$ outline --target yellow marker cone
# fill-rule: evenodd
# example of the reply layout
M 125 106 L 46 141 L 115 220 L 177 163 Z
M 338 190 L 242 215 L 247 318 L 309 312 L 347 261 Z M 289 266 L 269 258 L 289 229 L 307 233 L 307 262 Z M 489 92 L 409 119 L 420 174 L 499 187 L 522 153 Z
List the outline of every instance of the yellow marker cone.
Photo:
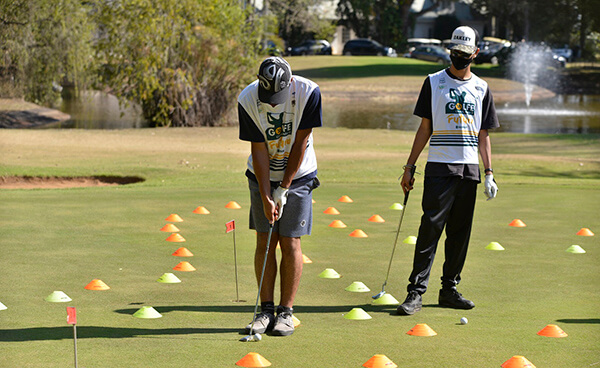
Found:
M 347 226 L 342 221 L 338 220 L 335 220 L 328 225 L 329 227 L 338 228 L 346 228 Z
M 337 215 L 341 213 L 335 208 L 333 207 L 328 207 L 323 213 L 333 215 Z
M 344 315 L 345 320 L 346 319 L 355 320 L 367 320 L 372 318 L 370 315 L 361 308 L 353 308 L 351 311 Z
M 582 254 L 587 252 L 580 246 L 578 245 L 571 245 L 570 247 L 566 249 L 566 252 L 576 254 Z
M 370 368 L 396 368 L 399 367 L 386 356 L 382 354 L 376 354 L 366 362 L 363 365 L 363 367 Z
M 398 203 L 393 203 L 389 208 L 389 209 L 396 210 L 403 210 L 403 208 L 402 204 Z
M 502 251 L 506 249 L 497 242 L 490 242 L 485 248 L 485 249 L 489 250 Z
M 305 255 L 304 254 L 302 255 L 303 259 L 303 263 L 306 264 L 313 263 L 311 259 Z
M 165 220 L 165 221 L 172 222 L 183 222 L 183 219 L 179 216 L 176 214 L 170 214 Z
M 537 368 L 532 363 L 523 356 L 514 356 L 508 360 L 501 365 L 502 368 Z
M 385 221 L 381 216 L 376 214 L 376 215 L 371 216 L 368 220 L 370 222 L 380 223 L 384 223 Z
M 295 328 L 299 326 L 301 323 L 301 322 L 298 318 L 297 319 L 295 315 L 292 315 L 292 318 L 293 324 Z
M 0 302 L 0 310 L 6 310 L 7 308 L 4 304 Z
M 347 287 L 345 289 L 346 291 L 355 292 L 369 292 L 370 290 L 365 284 L 359 281 L 355 281 Z
M 95 291 L 107 290 L 111 288 L 101 280 L 97 279 L 93 279 L 90 283 L 85 286 L 84 288 L 88 290 L 97 290 Z
M 174 233 L 164 240 L 171 242 L 185 242 L 186 240 L 178 233 Z
M 187 272 L 191 272 L 197 270 L 188 262 L 185 261 L 181 262 L 173 268 L 173 270 Z
M 411 245 L 416 245 L 417 241 L 417 237 L 415 236 L 409 236 L 403 240 L 403 243 Z
M 45 298 L 45 301 L 58 303 L 63 302 L 68 302 L 73 300 L 66 294 L 62 291 L 53 291 L 53 293 L 52 293 Z
M 193 255 L 193 253 L 186 248 L 184 247 L 180 247 L 182 248 L 178 248 L 174 253 L 172 253 L 173 256 L 184 257 L 192 257 Z
M 396 305 L 400 304 L 400 302 L 390 294 L 387 293 L 371 302 L 375 305 Z
M 162 316 L 161 314 L 152 307 L 150 306 L 143 306 L 137 311 L 133 314 L 134 317 L 144 319 L 150 319 L 161 318 Z
M 594 236 L 594 233 L 588 228 L 583 228 L 579 230 L 576 235 L 583 236 Z
M 514 219 L 510 224 L 509 222 L 509 226 L 516 227 L 526 227 L 526 224 L 524 222 L 519 219 Z
M 170 223 L 168 224 L 167 224 L 160 229 L 160 231 L 167 232 L 175 233 L 180 231 L 176 226 Z
M 369 236 L 366 233 L 360 229 L 357 229 L 350 233 L 349 236 L 354 237 L 361 238 L 365 238 Z
M 225 208 L 232 209 L 240 209 L 242 208 L 238 203 L 234 201 L 229 201 L 225 206 Z
M 319 277 L 322 278 L 332 279 L 336 279 L 341 277 L 341 275 L 331 268 L 327 268 L 319 274 Z
M 427 336 L 425 337 L 434 336 L 438 334 L 426 324 L 422 323 L 424 324 L 418 324 L 414 326 L 411 330 L 406 333 L 413 336 Z
M 338 199 L 339 202 L 346 203 L 352 203 L 353 201 L 349 196 L 345 195 L 344 195 Z
M 568 335 L 558 326 L 553 324 L 549 324 L 544 328 L 537 333 L 538 335 L 542 336 L 560 338 L 567 337 Z
M 164 273 L 157 281 L 157 282 L 162 283 L 181 283 L 181 281 L 177 276 L 172 273 Z
M 251 368 L 258 367 L 266 367 L 271 366 L 270 362 L 259 354 L 254 352 L 250 352 L 245 356 L 237 362 L 235 364 L 242 367 L 247 367 Z
M 203 206 L 199 206 L 192 212 L 196 214 L 200 214 L 207 215 L 211 213 L 204 207 Z

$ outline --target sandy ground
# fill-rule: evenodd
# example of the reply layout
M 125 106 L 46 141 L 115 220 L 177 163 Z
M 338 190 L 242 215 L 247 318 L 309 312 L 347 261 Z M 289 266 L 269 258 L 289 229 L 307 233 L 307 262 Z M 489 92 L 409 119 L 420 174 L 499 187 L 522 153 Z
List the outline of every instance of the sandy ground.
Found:
M 143 179 L 135 177 L 41 177 L 19 176 L 9 176 L 5 177 L 0 177 L 0 189 L 46 189 L 69 188 L 83 187 L 104 186 L 114 186 L 134 183 L 143 181 Z

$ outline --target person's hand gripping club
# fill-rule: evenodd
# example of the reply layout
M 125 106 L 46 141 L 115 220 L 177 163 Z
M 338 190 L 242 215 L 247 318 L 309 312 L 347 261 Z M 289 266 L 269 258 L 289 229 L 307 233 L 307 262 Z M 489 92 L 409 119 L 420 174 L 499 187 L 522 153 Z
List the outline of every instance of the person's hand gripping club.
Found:
M 273 199 L 276 205 L 277 210 L 276 219 L 276 221 L 280 219 L 283 213 L 283 209 L 286 203 L 287 203 L 287 199 L 289 190 L 290 189 L 279 186 L 274 190 L 273 195 Z

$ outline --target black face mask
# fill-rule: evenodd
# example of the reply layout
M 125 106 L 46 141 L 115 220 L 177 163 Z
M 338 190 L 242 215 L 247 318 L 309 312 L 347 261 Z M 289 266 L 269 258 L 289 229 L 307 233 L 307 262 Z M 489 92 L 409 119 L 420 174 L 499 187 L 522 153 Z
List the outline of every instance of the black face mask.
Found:
M 450 55 L 450 58 L 454 67 L 458 70 L 462 70 L 469 66 L 472 62 L 474 58 L 463 58 Z

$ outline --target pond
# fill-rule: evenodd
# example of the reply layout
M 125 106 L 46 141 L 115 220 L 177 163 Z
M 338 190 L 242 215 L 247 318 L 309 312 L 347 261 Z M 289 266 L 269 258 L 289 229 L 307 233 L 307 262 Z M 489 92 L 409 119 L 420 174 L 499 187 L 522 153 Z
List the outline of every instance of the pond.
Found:
M 522 133 L 572 133 L 577 134 L 600 133 L 600 95 L 558 95 L 550 99 L 532 101 L 530 106 L 526 106 L 525 102 L 498 104 L 496 106 L 501 127 L 495 131 Z M 122 109 L 115 97 L 101 92 L 84 92 L 80 98 L 66 96 L 58 109 L 72 116 L 71 120 L 48 127 L 66 129 L 119 129 L 144 128 L 149 126 L 141 116 L 139 110 L 131 106 Z M 421 120 L 413 115 L 414 103 L 398 105 L 366 103 L 362 104 L 354 104 L 347 102 L 323 103 L 323 114 L 325 125 L 329 127 L 336 127 L 370 129 L 386 129 L 416 131 Z

